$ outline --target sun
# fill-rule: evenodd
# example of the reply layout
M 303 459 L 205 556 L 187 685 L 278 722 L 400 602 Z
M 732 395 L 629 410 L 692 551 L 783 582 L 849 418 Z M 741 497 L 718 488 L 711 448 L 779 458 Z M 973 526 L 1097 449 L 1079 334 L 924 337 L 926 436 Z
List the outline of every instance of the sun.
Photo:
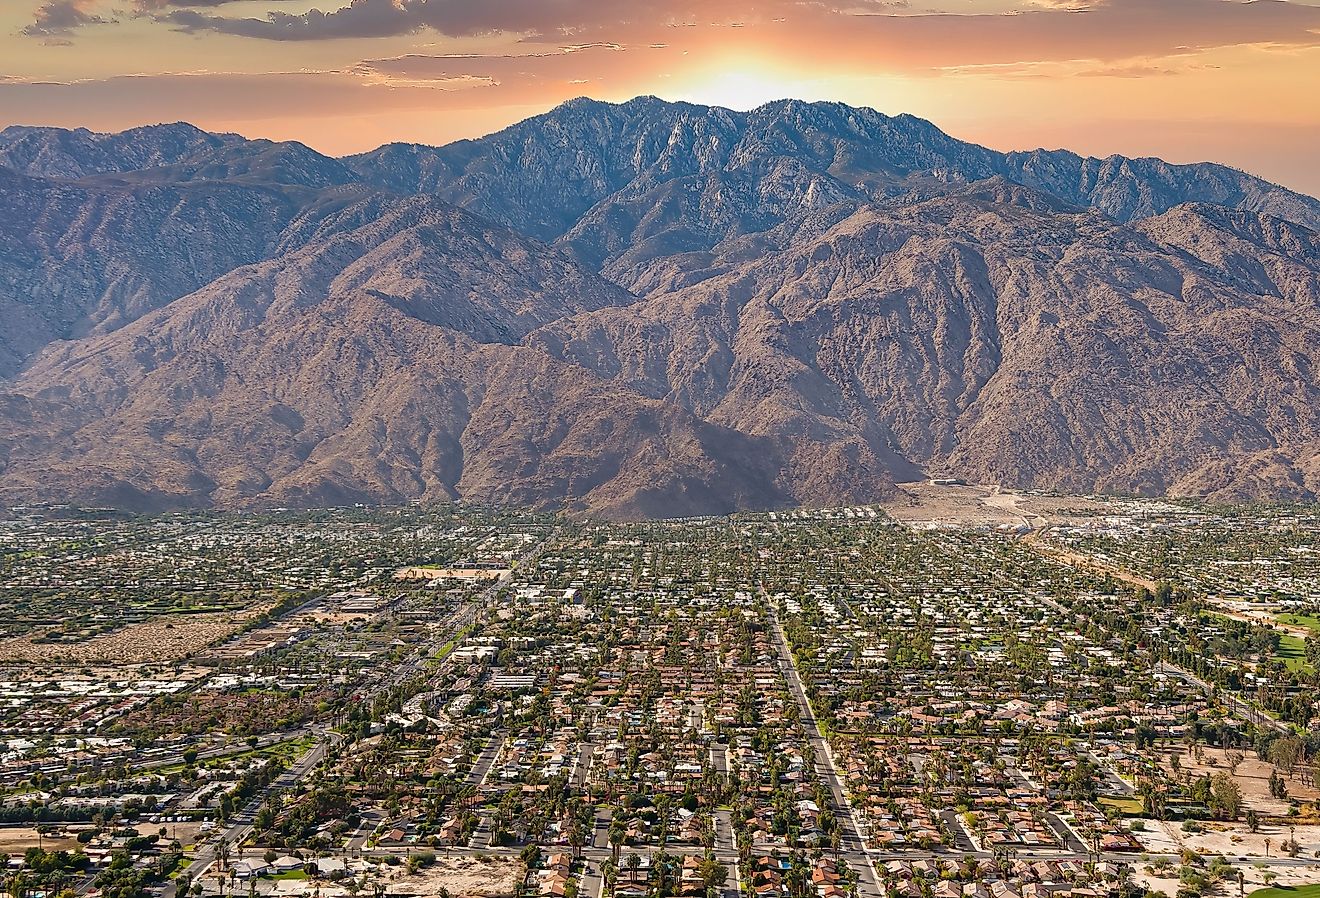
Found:
M 680 98 L 696 103 L 746 111 L 772 101 L 789 98 L 802 98 L 803 85 L 764 70 L 742 69 L 727 69 L 695 77 Z
M 745 111 L 786 96 L 775 83 L 746 71 L 726 71 L 716 75 L 694 89 L 698 101 L 708 105 L 720 106 Z

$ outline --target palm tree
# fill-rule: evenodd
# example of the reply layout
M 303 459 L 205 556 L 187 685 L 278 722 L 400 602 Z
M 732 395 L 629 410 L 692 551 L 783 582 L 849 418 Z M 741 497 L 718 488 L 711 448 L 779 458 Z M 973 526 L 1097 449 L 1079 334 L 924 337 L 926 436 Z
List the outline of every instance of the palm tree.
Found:
M 612 852 L 612 859 L 617 866 L 620 850 L 626 835 L 626 832 L 620 821 L 612 820 L 608 833 L 608 840 L 610 844 Z
M 573 856 L 575 861 L 581 859 L 582 849 L 585 847 L 586 841 L 585 833 L 578 818 L 574 817 L 570 826 L 568 835 L 569 843 L 573 850 Z

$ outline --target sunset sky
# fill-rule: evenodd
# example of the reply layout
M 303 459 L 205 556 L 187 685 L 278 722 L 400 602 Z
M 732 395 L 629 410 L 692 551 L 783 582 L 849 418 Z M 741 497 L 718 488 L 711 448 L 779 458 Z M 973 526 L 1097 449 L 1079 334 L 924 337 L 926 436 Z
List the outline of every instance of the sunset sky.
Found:
M 396 140 L 438 143 L 485 133 L 579 95 L 617 101 L 644 94 L 744 108 L 782 97 L 835 100 L 928 118 L 953 135 L 1001 149 L 1068 148 L 1091 154 L 1159 155 L 1172 161 L 1221 161 L 1320 196 L 1320 0 L 621 0 L 0 0 L 0 124 L 43 124 L 113 130 L 154 122 L 186 120 L 205 128 L 308 143 L 323 152 L 346 154 Z

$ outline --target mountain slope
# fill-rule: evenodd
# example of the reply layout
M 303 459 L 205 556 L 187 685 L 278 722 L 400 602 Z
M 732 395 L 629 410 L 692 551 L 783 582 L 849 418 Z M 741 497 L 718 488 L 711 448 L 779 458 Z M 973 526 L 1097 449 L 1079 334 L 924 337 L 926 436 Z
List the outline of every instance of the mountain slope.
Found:
M 633 301 L 633 297 L 577 267 L 569 258 L 426 197 L 395 201 L 355 230 L 329 228 L 324 238 L 277 260 L 237 270 L 208 287 L 107 336 L 58 347 L 25 373 L 6 403 L 2 448 L 6 496 L 37 499 L 77 477 L 85 499 L 146 507 L 261 501 L 299 504 L 453 498 L 557 506 L 570 494 L 590 511 L 624 515 L 723 511 L 778 498 L 752 441 L 509 342 L 542 321 Z
M 616 517 L 718 513 L 751 508 L 872 502 L 893 494 L 895 481 L 941 473 L 1047 489 L 1311 498 L 1320 494 L 1320 203 L 1219 166 L 1171 166 L 1157 160 L 1087 159 L 1065 152 L 1001 154 L 952 139 L 925 121 L 833 104 L 775 103 L 746 114 L 642 98 L 620 106 L 581 100 L 487 138 L 442 148 L 394 146 L 340 161 L 298 145 L 208 136 L 177 125 L 110 136 L 13 128 L 0 135 L 0 155 L 26 173 L 0 168 L 0 314 L 0 377 L 0 502 L 67 500 L 145 507 L 463 500 L 571 509 Z
M 7 323 L 0 333 L 0 377 L 10 376 L 50 342 L 113 330 L 245 264 L 269 257 L 289 223 L 319 205 L 344 200 L 276 187 L 212 182 L 137 185 L 76 183 L 23 177 L 0 168 L 0 204 L 7 210 L 0 222 L 0 314 Z
M 114 134 L 95 133 L 86 129 L 68 130 L 58 128 L 13 126 L 0 131 L 0 166 L 33 177 L 76 179 L 96 174 L 121 173 L 174 164 L 224 147 L 247 142 L 236 135 L 213 135 L 186 123 L 138 128 Z
M 642 97 L 620 105 L 578 99 L 488 137 L 439 148 L 394 144 L 345 160 L 364 180 L 401 192 L 433 192 L 454 203 L 548 241 L 574 231 L 573 242 L 602 258 L 615 256 L 639 223 L 638 211 L 674 204 L 666 195 L 678 190 L 710 196 L 728 190 L 740 195 L 725 202 L 740 216 L 713 224 L 720 234 L 759 230 L 810 205 L 815 208 L 843 199 L 875 201 L 932 183 L 958 184 L 1002 176 L 1123 221 L 1158 214 L 1186 202 L 1206 202 L 1270 214 L 1315 229 L 1320 226 L 1320 202 L 1226 167 L 1212 164 L 1172 165 L 1156 159 L 1087 158 L 1062 150 L 1003 154 L 949 137 L 930 123 L 909 115 L 890 117 L 870 109 L 788 100 L 771 103 L 746 113 Z
M 1315 233 L 1274 219 L 1210 207 L 1181 207 L 1131 228 L 1092 215 L 1051 213 L 981 200 L 974 195 L 943 197 L 903 209 L 864 208 L 811 241 L 737 264 L 709 266 L 723 272 L 621 312 L 611 309 L 559 322 L 531 335 L 547 352 L 607 375 L 646 395 L 676 402 L 709 419 L 800 450 L 799 483 L 819 477 L 818 456 L 830 447 L 854 446 L 862 473 L 837 460 L 823 478 L 832 483 L 864 482 L 865 461 L 900 474 L 907 469 L 944 470 L 983 480 L 1061 489 L 1311 496 L 1320 485 L 1300 468 L 1320 432 L 1320 247 Z M 1239 483 L 1234 460 L 1272 454 L 1272 469 Z
M 300 143 L 251 140 L 232 134 L 213 135 L 185 123 L 140 127 L 112 135 L 80 130 L 12 126 L 0 132 L 0 166 L 29 177 L 77 181 L 100 176 L 133 175 L 135 180 L 165 182 L 241 180 L 310 187 L 342 186 L 357 179 L 343 163 L 316 152 Z M 101 178 L 110 184 L 120 179 Z

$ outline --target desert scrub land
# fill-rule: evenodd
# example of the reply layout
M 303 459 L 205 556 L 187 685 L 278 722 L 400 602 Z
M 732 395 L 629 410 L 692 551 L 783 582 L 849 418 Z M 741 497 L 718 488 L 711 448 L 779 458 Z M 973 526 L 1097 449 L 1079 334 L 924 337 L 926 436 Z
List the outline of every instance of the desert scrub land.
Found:
M 242 628 L 248 620 L 260 613 L 262 609 L 250 609 L 237 613 L 228 612 L 190 615 L 168 615 L 129 625 L 81 642 L 43 642 L 31 634 L 0 640 L 0 664 L 88 664 L 133 665 L 176 662 L 229 637 Z
M 296 690 L 246 689 L 239 691 L 162 696 L 114 723 L 109 730 L 117 736 L 152 735 L 167 732 L 179 735 L 197 735 L 220 732 L 243 736 L 299 726 L 313 718 L 333 696 L 328 690 Z

